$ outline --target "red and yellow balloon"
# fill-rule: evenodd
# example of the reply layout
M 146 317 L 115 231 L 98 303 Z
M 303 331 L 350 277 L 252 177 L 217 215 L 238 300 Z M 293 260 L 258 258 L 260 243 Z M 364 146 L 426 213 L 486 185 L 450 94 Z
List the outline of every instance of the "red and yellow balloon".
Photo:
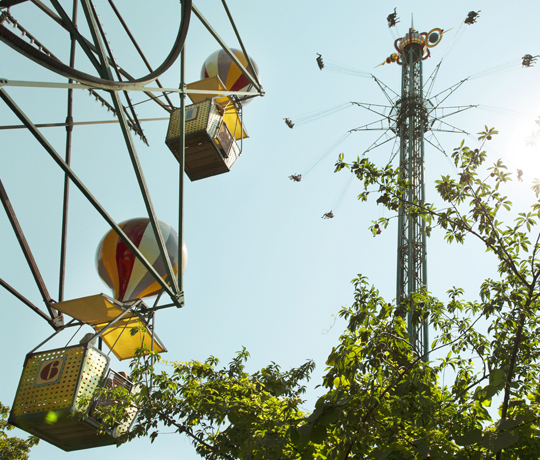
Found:
M 211 54 L 204 63 L 201 72 L 201 79 L 217 76 L 218 75 L 228 91 L 238 91 L 255 92 L 253 86 L 242 72 L 238 66 L 224 50 L 220 49 Z M 231 50 L 241 63 L 248 71 L 253 76 L 253 72 L 250 70 L 245 54 L 240 50 L 231 48 Z M 257 77 L 259 76 L 259 70 L 254 60 L 250 56 L 250 60 Z M 238 98 L 245 104 L 251 100 L 241 96 Z
M 116 299 L 123 302 L 135 299 L 157 295 L 161 289 L 160 285 L 113 230 L 110 230 L 101 240 L 96 253 L 96 264 L 99 275 L 102 279 L 112 290 Z M 165 278 L 166 272 L 152 227 L 148 218 L 135 218 L 123 222 L 118 225 L 150 263 L 161 277 Z M 178 273 L 178 236 L 176 231 L 166 223 L 159 221 L 159 225 L 161 230 L 167 251 L 173 266 L 174 274 Z M 184 272 L 187 264 L 187 249 L 184 243 L 182 247 L 183 263 L 182 272 Z

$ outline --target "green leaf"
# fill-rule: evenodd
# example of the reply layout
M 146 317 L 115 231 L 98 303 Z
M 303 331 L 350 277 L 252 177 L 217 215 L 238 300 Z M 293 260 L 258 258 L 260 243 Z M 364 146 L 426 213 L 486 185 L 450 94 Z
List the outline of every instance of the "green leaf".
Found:
M 288 432 L 292 444 L 296 446 L 298 446 L 300 443 L 300 435 L 299 431 L 295 427 L 291 427 Z
M 489 380 L 490 385 L 497 387 L 502 383 L 505 377 L 505 372 L 501 369 L 495 369 L 490 373 Z
M 242 421 L 242 417 L 239 416 L 238 413 L 234 412 L 231 412 L 227 414 L 227 416 L 231 424 L 236 424 Z
M 509 447 L 519 441 L 519 436 L 516 432 L 512 431 L 506 431 L 502 432 L 489 432 L 484 435 L 481 442 L 482 446 L 492 451 L 493 452 L 497 452 L 501 450 Z
M 336 404 L 339 406 L 342 406 L 347 404 L 354 398 L 350 397 L 346 397 L 344 398 L 340 398 L 337 402 Z
M 491 385 L 487 385 L 483 388 L 477 387 L 474 394 L 474 399 L 480 402 L 484 405 L 487 405 L 483 402 L 490 401 L 493 396 L 497 393 L 498 389 L 496 386 Z
M 308 417 L 306 421 L 309 423 L 313 423 L 322 413 L 324 408 L 323 407 L 319 407 Z
M 329 408 L 331 409 L 327 409 L 319 418 L 317 422 L 325 426 L 331 425 L 339 420 L 341 415 L 341 411 L 339 409 L 335 408 Z
M 466 446 L 477 443 L 481 442 L 482 438 L 482 430 L 476 428 L 469 431 L 462 436 L 456 436 L 454 440 L 455 440 L 456 444 L 462 446 Z
M 501 419 L 498 425 L 499 430 L 504 430 L 516 427 L 524 421 L 527 420 L 525 416 L 521 414 L 519 414 L 514 418 Z
M 327 430 L 325 426 L 318 424 L 319 425 L 315 425 L 311 431 L 310 436 L 310 441 L 316 444 L 321 444 L 325 440 L 327 432 Z
M 430 451 L 429 445 L 424 441 L 424 442 L 419 445 L 418 446 L 417 448 L 420 455 L 424 457 L 426 457 L 429 455 Z
M 298 428 L 298 432 L 303 436 L 307 436 L 311 431 L 313 427 L 313 425 L 311 424 L 307 424 Z

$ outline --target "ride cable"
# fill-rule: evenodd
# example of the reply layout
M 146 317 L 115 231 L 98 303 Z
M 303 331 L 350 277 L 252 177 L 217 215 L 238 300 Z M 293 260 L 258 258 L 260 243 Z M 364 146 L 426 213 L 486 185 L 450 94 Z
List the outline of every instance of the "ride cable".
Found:
M 338 192 L 331 205 L 330 209 L 334 212 L 336 212 L 339 208 L 355 176 L 354 174 L 350 174 L 346 181 L 343 184 L 341 188 Z
M 336 113 L 351 107 L 354 104 L 351 102 L 347 102 L 338 105 L 323 109 L 321 109 L 291 118 L 285 118 L 286 124 L 290 127 L 303 124 L 314 121 L 319 119 Z M 288 119 L 290 123 L 286 123 Z
M 521 62 L 521 58 L 514 58 L 508 61 L 491 68 L 478 72 L 469 76 L 468 79 L 470 80 L 486 76 L 505 71 L 518 69 Z
M 335 142 L 328 148 L 322 152 L 319 156 L 312 160 L 305 167 L 300 170 L 300 174 L 303 178 L 307 175 L 322 161 L 342 143 L 344 142 L 351 133 L 350 132 L 346 132 Z
M 324 68 L 331 72 L 354 76 L 364 78 L 372 78 L 372 74 L 370 72 L 366 72 L 362 70 L 337 62 L 339 61 L 330 60 L 326 59 Z

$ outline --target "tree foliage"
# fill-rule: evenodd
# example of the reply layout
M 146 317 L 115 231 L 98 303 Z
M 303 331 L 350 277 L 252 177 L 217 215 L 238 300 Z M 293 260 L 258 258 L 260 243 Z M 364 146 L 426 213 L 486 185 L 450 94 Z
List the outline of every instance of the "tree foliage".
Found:
M 9 407 L 5 406 L 0 402 L 0 460 L 27 460 L 29 455 L 30 450 L 33 446 L 38 444 L 39 440 L 36 436 L 31 436 L 26 440 L 20 438 L 8 436 L 7 432 L 14 429 L 14 427 L 8 424 L 7 421 L 9 414 Z
M 413 294 L 416 316 L 428 319 L 433 340 L 428 361 L 409 343 L 403 305 L 389 304 L 361 274 L 353 280 L 354 302 L 339 313 L 348 325 L 330 354 L 321 387 L 323 393 L 310 413 L 302 410 L 302 396 L 314 364 L 310 362 L 285 372 L 275 363 L 250 375 L 244 368 L 249 353 L 242 351 L 223 369 L 212 356 L 206 362 L 166 363 L 156 354 L 142 355 L 132 363 L 132 377 L 141 390 L 124 402 L 141 408 L 135 427 L 122 440 L 148 435 L 154 439 L 165 426 L 190 437 L 201 457 L 208 459 L 345 459 L 349 458 L 384 459 L 540 459 L 539 419 L 540 415 L 539 359 L 540 355 L 540 322 L 538 318 L 540 262 L 540 233 L 535 233 L 540 207 L 537 201 L 529 209 L 516 211 L 503 190 L 512 179 L 502 160 L 488 166 L 484 143 L 498 132 L 487 128 L 479 134 L 479 149 L 461 145 L 451 154 L 459 173 L 457 177 L 443 176 L 435 184 L 442 205 L 406 201 L 411 184 L 391 164 L 381 168 L 364 158 L 346 164 L 341 154 L 335 171 L 350 170 L 366 188 L 359 198 L 366 201 L 375 194 L 377 203 L 394 212 L 399 210 L 424 220 L 427 234 L 438 226 L 449 243 L 463 243 L 466 238 L 478 238 L 497 259 L 498 277 L 482 282 L 478 301 L 466 301 L 463 289 L 453 286 L 444 302 L 425 291 Z M 372 230 L 388 225 L 389 217 L 374 222 Z M 532 190 L 538 197 L 539 189 L 535 183 Z

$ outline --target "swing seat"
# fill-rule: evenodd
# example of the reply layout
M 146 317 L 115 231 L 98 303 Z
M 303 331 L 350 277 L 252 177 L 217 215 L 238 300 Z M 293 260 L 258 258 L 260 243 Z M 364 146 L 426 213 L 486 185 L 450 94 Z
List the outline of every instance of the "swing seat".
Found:
M 205 91 L 226 91 L 225 87 L 217 75 L 187 85 L 187 89 L 196 91 L 188 94 L 193 103 L 185 107 L 185 171 L 189 178 L 193 181 L 229 172 L 231 168 L 241 154 L 241 150 L 236 141 L 248 137 L 238 112 L 229 96 L 219 96 Z M 180 108 L 172 112 L 166 139 L 166 143 L 180 163 L 182 154 L 181 149 Z
M 185 137 L 185 171 L 190 180 L 194 181 L 228 172 L 236 161 L 240 154 L 240 150 L 224 119 L 221 107 L 210 99 L 202 102 L 186 106 Z M 176 109 L 171 115 L 166 143 L 177 159 L 181 162 L 180 129 L 180 109 Z
M 70 347 L 29 354 L 26 359 L 15 399 L 8 422 L 66 451 L 71 451 L 115 444 L 117 438 L 131 427 L 137 413 L 135 408 L 131 409 L 127 420 L 121 423 L 117 423 L 105 430 L 105 434 L 98 434 L 99 420 L 95 418 L 95 409 L 100 405 L 111 403 L 93 399 L 94 392 L 101 387 L 123 386 L 129 393 L 134 391 L 132 384 L 117 373 L 109 369 L 110 358 L 87 343 Z

